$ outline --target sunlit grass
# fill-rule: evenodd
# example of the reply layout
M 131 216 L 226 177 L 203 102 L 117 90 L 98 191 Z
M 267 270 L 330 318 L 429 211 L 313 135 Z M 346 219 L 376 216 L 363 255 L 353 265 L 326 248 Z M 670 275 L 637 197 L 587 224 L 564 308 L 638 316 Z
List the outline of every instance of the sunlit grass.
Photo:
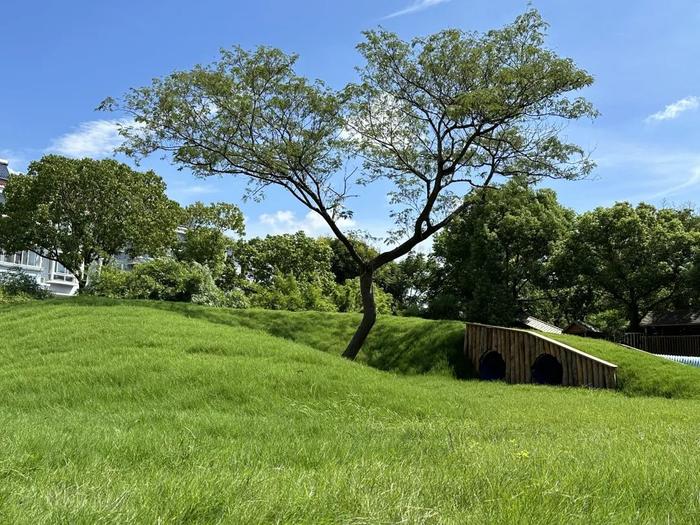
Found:
M 151 304 L 67 301 L 0 306 L 0 522 L 5 523 L 563 523 L 693 523 L 700 514 L 700 412 L 696 401 L 636 397 L 611 392 L 460 381 L 438 374 L 403 376 L 344 361 L 335 356 L 354 320 L 335 327 L 326 314 L 279 314 L 277 322 L 265 321 L 266 312 L 227 312 L 193 308 L 154 308 Z M 383 320 L 387 335 L 375 334 L 374 349 L 396 364 L 405 360 L 379 342 L 401 341 L 400 329 L 429 330 L 430 322 L 414 320 Z M 287 339 L 270 335 L 294 320 L 306 327 Z M 408 366 L 406 371 L 420 372 L 420 366 Z

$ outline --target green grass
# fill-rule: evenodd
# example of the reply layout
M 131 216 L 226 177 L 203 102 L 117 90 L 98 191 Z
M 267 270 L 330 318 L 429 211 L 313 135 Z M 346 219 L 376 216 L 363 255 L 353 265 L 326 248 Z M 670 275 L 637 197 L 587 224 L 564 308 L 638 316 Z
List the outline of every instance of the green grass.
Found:
M 407 374 L 441 373 L 462 378 L 473 378 L 472 366 L 463 359 L 464 323 L 455 321 L 434 321 L 381 315 L 358 359 L 375 368 Z M 341 354 L 360 320 L 360 315 L 311 312 L 213 309 L 178 303 L 148 303 L 156 307 L 178 312 L 188 316 L 226 325 L 256 329 L 330 353 Z M 691 367 L 605 341 L 566 335 L 542 334 L 597 357 L 618 365 L 618 389 L 627 395 L 700 399 L 700 368 Z M 104 300 L 94 299 L 92 304 L 103 304 Z
M 399 375 L 339 359 L 334 353 L 348 327 L 335 327 L 325 314 L 305 323 L 302 314 L 266 321 L 264 312 L 232 313 L 193 308 L 155 308 L 152 304 L 82 301 L 0 305 L 0 523 L 420 523 L 695 523 L 700 512 L 700 410 L 695 400 L 631 397 L 614 392 L 461 381 L 437 374 Z M 380 341 L 403 340 L 386 319 L 385 336 L 374 341 L 382 362 L 420 363 L 421 359 L 392 357 Z M 273 328 L 283 331 L 292 318 L 305 327 L 305 336 L 290 329 L 286 339 L 272 335 Z M 432 325 L 403 319 L 395 328 L 414 326 L 417 333 Z
M 612 363 L 618 365 L 618 389 L 629 395 L 638 396 L 658 396 L 672 398 L 685 398 L 700 399 L 700 368 L 693 367 L 681 364 L 656 356 L 606 341 L 567 335 L 560 335 L 544 334 L 551 338 L 557 340 Z

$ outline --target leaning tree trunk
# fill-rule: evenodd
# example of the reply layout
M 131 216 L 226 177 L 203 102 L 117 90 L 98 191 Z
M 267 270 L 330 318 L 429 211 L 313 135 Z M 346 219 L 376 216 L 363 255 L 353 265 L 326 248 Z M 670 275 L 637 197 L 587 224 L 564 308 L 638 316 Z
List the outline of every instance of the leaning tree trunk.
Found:
M 343 357 L 351 360 L 355 359 L 373 326 L 376 320 L 376 307 L 373 289 L 373 271 L 370 269 L 363 272 L 360 277 L 360 286 L 363 309 L 363 316 L 360 324 L 343 354 Z

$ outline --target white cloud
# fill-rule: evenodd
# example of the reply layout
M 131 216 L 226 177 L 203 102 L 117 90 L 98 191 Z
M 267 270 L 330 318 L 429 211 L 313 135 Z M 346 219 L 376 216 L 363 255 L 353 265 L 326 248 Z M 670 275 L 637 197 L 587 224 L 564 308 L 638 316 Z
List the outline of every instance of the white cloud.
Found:
M 700 106 L 700 97 L 694 96 L 688 96 L 673 103 L 666 106 L 663 110 L 653 114 L 646 118 L 646 122 L 670 120 L 674 119 L 684 112 L 698 109 Z
M 115 148 L 121 144 L 123 139 L 118 132 L 119 126 L 130 122 L 125 119 L 117 119 L 115 120 L 97 120 L 84 122 L 79 125 L 76 130 L 65 134 L 59 137 L 52 142 L 47 151 L 71 157 L 102 157 L 111 156 Z
M 384 19 L 388 19 L 410 14 L 424 10 L 438 5 L 444 3 L 451 1 L 452 0 L 415 0 L 412 4 L 400 10 L 390 14 L 384 17 Z
M 321 216 L 311 210 L 302 218 L 297 218 L 296 214 L 292 211 L 286 210 L 280 210 L 273 213 L 267 213 L 260 215 L 259 220 L 260 227 L 254 229 L 256 233 L 267 234 L 273 234 L 294 233 L 298 231 L 302 231 L 311 236 L 327 235 L 332 232 Z M 350 219 L 342 219 L 337 222 L 340 228 L 345 228 L 352 227 L 355 223 Z

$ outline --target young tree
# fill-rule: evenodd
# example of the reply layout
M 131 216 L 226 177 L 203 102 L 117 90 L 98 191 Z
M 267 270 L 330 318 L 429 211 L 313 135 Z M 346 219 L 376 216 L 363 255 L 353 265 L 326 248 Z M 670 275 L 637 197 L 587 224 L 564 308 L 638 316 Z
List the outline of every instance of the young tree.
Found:
M 164 181 L 153 172 L 138 173 L 126 165 L 113 160 L 73 159 L 50 154 L 30 164 L 27 174 L 12 176 L 5 187 L 6 202 L 0 210 L 0 248 L 8 252 L 31 250 L 44 257 L 59 262 L 76 277 L 80 290 L 86 285 L 89 267 L 100 260 L 108 260 L 124 248 L 133 256 L 146 254 L 157 255 L 173 245 L 178 218 L 178 205 L 166 197 Z
M 692 210 L 658 209 L 645 203 L 634 207 L 627 203 L 619 203 L 609 208 L 598 208 L 581 216 L 572 232 L 566 239 L 557 255 L 556 265 L 563 275 L 579 275 L 588 280 L 602 292 L 611 305 L 622 310 L 626 315 L 630 331 L 638 331 L 640 322 L 645 314 L 656 308 L 678 299 L 688 292 L 694 253 L 700 245 L 700 229 Z
M 496 192 L 490 189 L 479 190 L 468 197 L 469 207 L 457 217 L 436 239 L 434 249 L 438 260 L 442 263 L 438 294 L 445 293 L 456 298 L 452 303 L 453 316 L 458 317 L 460 313 L 469 320 L 494 324 L 512 324 L 521 310 L 536 311 L 543 297 L 539 292 L 548 271 L 547 264 L 556 243 L 566 235 L 572 226 L 574 213 L 559 204 L 555 192 L 549 189 L 535 190 L 519 179 L 512 179 Z
M 219 277 L 224 269 L 228 251 L 233 245 L 233 240 L 227 235 L 230 233 L 243 235 L 245 231 L 243 214 L 237 206 L 225 203 L 218 203 L 207 205 L 197 202 L 184 208 L 183 213 L 184 220 L 182 225 L 185 229 L 182 241 L 175 249 L 175 255 L 180 261 L 196 262 L 209 268 L 215 278 Z
M 377 317 L 372 285 L 376 270 L 404 255 L 446 225 L 469 205 L 461 198 L 473 188 L 490 186 L 502 176 L 520 175 L 534 180 L 544 177 L 574 179 L 588 172 L 592 166 L 579 147 L 559 140 L 560 121 L 596 115 L 591 105 L 582 98 L 570 99 L 567 94 L 592 84 L 592 78 L 569 59 L 561 58 L 543 46 L 546 24 L 533 9 L 502 29 L 480 35 L 451 29 L 408 42 L 385 30 L 368 31 L 358 48 L 366 63 L 358 69 L 359 81 L 335 92 L 320 81 L 310 82 L 294 72 L 295 57 L 270 48 L 222 50 L 220 61 L 154 80 L 150 86 L 131 90 L 120 102 L 107 98 L 100 107 L 130 113 L 137 125 L 123 127 L 125 153 L 140 156 L 160 150 L 171 154 L 174 162 L 200 176 L 237 175 L 249 178 L 251 195 L 256 196 L 269 185 L 282 187 L 301 204 L 319 214 L 359 266 L 364 317 L 343 355 L 354 360 Z M 339 224 L 353 214 L 349 200 L 356 184 L 370 184 L 379 180 L 389 185 L 396 229 L 390 233 L 393 246 L 367 260 Z M 362 169 L 341 169 L 357 159 L 363 159 Z

